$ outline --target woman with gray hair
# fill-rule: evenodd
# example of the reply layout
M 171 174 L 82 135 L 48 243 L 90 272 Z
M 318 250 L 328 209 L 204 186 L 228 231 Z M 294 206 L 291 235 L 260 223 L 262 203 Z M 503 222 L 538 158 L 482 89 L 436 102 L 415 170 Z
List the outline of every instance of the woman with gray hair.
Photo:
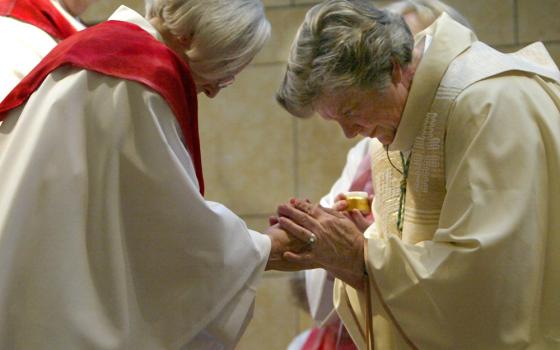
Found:
M 324 119 L 338 122 L 348 138 L 360 135 L 378 139 L 382 146 L 371 149 L 374 196 L 373 210 L 375 221 L 363 234 L 349 218 L 335 210 L 295 199 L 278 208 L 280 226 L 311 245 L 310 252 L 283 254 L 296 268 L 323 267 L 336 277 L 333 302 L 359 349 L 504 349 L 519 348 L 552 349 L 559 348 L 560 316 L 559 288 L 560 240 L 555 233 L 560 225 L 559 216 L 543 215 L 560 209 L 560 187 L 546 180 L 560 177 L 560 72 L 539 42 L 511 55 L 503 54 L 478 41 L 470 30 L 444 14 L 412 44 L 412 37 L 401 19 L 374 7 L 368 0 L 328 0 L 310 9 L 292 47 L 284 81 L 276 98 L 294 116 L 307 117 L 316 112 Z
M 373 196 L 370 148 L 379 147 L 378 140 L 365 137 L 349 150 L 346 158 L 346 162 L 340 176 L 332 186 L 328 194 L 322 197 L 320 201 L 321 206 L 335 209 L 347 213 L 363 233 L 373 222 L 372 212 L 366 213 L 359 210 L 347 210 L 346 193 L 356 191 L 365 192 L 369 195 Z M 305 280 L 310 314 L 318 324 L 330 326 L 327 330 L 314 328 L 311 333 L 310 338 L 319 333 L 325 341 L 336 337 L 329 337 L 328 330 L 336 329 L 338 335 L 345 335 L 344 330 L 340 330 L 335 327 L 338 318 L 333 316 L 332 290 L 334 282 L 325 270 L 320 269 L 305 270 Z M 428 27 L 444 12 L 458 22 L 469 28 L 470 24 L 456 9 L 438 0 L 404 0 L 393 2 L 382 8 L 389 11 L 402 16 L 414 35 Z M 338 345 L 343 344 L 344 340 L 337 339 Z M 308 346 L 301 349 L 314 349 Z
M 359 141 L 353 148 L 349 150 L 346 163 L 340 177 L 333 185 L 329 193 L 321 199 L 321 205 L 334 208 L 345 211 L 346 209 L 345 197 L 344 193 L 348 191 L 362 191 L 372 195 L 373 191 L 371 185 L 371 162 L 369 151 L 371 143 L 375 144 L 378 141 L 366 137 Z M 453 19 L 468 28 L 472 29 L 468 21 L 456 10 L 450 6 L 438 0 L 404 0 L 394 2 L 383 8 L 384 9 L 402 16 L 414 35 L 425 29 L 433 23 L 441 14 L 445 12 Z M 367 215 L 362 215 L 357 211 L 352 211 L 350 214 L 360 229 L 364 230 L 371 224 L 372 220 L 371 214 Z
M 368 11 L 371 2 L 365 1 L 337 2 L 327 1 L 324 6 L 315 6 L 308 12 L 304 21 L 297 34 L 297 44 L 293 45 L 289 56 L 288 67 L 282 86 L 277 95 L 278 102 L 293 115 L 300 117 L 310 117 L 314 111 L 313 104 L 322 93 L 354 87 L 381 89 L 390 85 L 392 67 L 406 67 L 411 63 L 413 42 L 412 34 L 401 17 L 386 11 Z M 358 134 L 345 129 L 346 137 L 353 137 Z M 350 21 L 351 30 L 338 30 L 349 24 L 342 21 Z M 376 61 L 372 61 L 372 56 L 375 52 Z M 349 16 L 340 16 L 348 11 Z M 321 32 L 321 37 L 316 36 Z
M 146 18 L 123 6 L 108 21 L 78 33 L 60 43 L 0 104 L 1 127 L 0 166 L 4 180 L 0 185 L 0 309 L 0 348 L 13 350 L 108 349 L 233 349 L 251 317 L 256 285 L 264 269 L 275 267 L 285 249 L 297 249 L 303 245 L 275 226 L 263 234 L 248 229 L 245 223 L 223 205 L 205 200 L 198 131 L 197 94 L 202 92 L 211 97 L 230 84 L 263 46 L 271 30 L 259 0 L 159 0 L 149 4 Z
M 371 161 L 369 153 L 370 145 L 378 142 L 377 140 L 366 137 L 359 141 L 348 153 L 347 160 L 340 177 L 333 185 L 329 193 L 321 199 L 321 205 L 336 208 L 345 212 L 346 208 L 345 196 L 344 193 L 348 191 L 362 191 L 372 195 L 373 191 L 371 185 Z M 456 10 L 450 6 L 438 0 L 404 0 L 393 2 L 382 9 L 384 9 L 402 16 L 414 35 L 425 29 L 429 26 L 444 12 L 457 22 L 472 30 L 468 21 Z M 367 215 L 360 214 L 359 211 L 353 211 L 349 213 L 360 229 L 364 230 L 371 224 L 372 220 L 371 214 Z

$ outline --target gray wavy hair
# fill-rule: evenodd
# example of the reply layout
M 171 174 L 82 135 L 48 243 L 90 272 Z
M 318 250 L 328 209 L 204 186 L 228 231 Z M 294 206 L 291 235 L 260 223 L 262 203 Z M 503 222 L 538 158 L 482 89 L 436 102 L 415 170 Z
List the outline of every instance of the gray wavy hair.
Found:
M 193 41 L 190 50 L 186 52 L 189 58 L 189 66 L 199 75 L 208 79 L 216 79 L 235 74 L 251 61 L 256 54 L 261 50 L 270 35 L 270 24 L 265 16 L 264 9 L 261 0 L 146 0 L 146 19 L 159 18 L 165 28 L 177 37 L 186 36 L 192 37 Z
M 310 117 L 313 113 L 312 104 L 325 92 L 356 87 L 383 91 L 390 83 L 393 64 L 395 62 L 402 66 L 408 65 L 412 60 L 413 38 L 408 27 L 399 15 L 376 8 L 370 0 L 328 0 L 310 9 L 298 31 L 292 45 L 283 82 L 276 95 L 277 101 L 290 113 L 298 117 Z
M 448 14 L 451 18 L 466 27 L 472 29 L 470 22 L 460 13 L 452 7 L 438 0 L 400 0 L 392 3 L 386 6 L 385 9 L 398 14 L 403 15 L 410 13 L 415 13 L 422 22 L 426 28 L 428 26 L 433 22 L 444 12 Z

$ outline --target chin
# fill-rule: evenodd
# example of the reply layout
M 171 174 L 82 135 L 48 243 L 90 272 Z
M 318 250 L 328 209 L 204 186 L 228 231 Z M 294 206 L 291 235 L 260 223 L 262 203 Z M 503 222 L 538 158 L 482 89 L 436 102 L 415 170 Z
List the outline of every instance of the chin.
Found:
M 394 137 L 393 136 L 385 135 L 381 135 L 376 137 L 380 143 L 381 143 L 384 145 L 390 145 L 393 141 Z

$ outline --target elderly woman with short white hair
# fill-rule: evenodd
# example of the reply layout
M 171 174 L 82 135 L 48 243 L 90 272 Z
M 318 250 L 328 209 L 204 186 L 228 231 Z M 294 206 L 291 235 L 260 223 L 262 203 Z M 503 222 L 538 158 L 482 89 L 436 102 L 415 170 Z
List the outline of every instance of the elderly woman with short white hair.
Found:
M 149 350 L 234 348 L 252 314 L 256 285 L 264 269 L 277 267 L 283 251 L 305 246 L 275 226 L 263 234 L 250 230 L 242 220 L 222 205 L 205 199 L 198 130 L 197 94 L 202 92 L 211 97 L 233 82 L 235 77 L 262 48 L 271 30 L 259 0 L 158 0 L 148 5 L 146 18 L 123 6 L 105 22 L 75 34 L 61 43 L 0 104 L 1 127 L 0 166 L 4 178 L 0 185 L 0 282 L 0 348 L 15 350 L 40 349 L 122 349 Z
M 265 19 L 261 1 L 249 0 L 225 2 L 221 1 L 168 1 L 148 0 L 146 4 L 146 16 L 161 34 L 169 45 L 184 54 L 187 58 L 194 78 L 197 83 L 198 92 L 203 92 L 209 97 L 213 97 L 223 88 L 233 83 L 235 77 L 252 59 L 263 46 L 270 34 L 270 24 Z
M 478 41 L 472 31 L 444 14 L 414 41 L 402 18 L 376 8 L 369 0 L 327 0 L 309 10 L 292 46 L 285 76 L 276 98 L 293 115 L 306 118 L 316 113 L 326 120 L 338 122 L 347 137 L 361 135 L 378 139 L 381 146 L 371 149 L 375 222 L 363 234 L 351 220 L 337 211 L 295 199 L 278 207 L 280 227 L 310 244 L 310 251 L 283 254 L 296 268 L 323 267 L 336 277 L 333 303 L 359 349 L 504 349 L 519 348 L 552 349 L 560 347 L 559 276 L 560 240 L 555 232 L 560 225 L 559 215 L 545 215 L 560 209 L 560 190 L 557 184 L 546 180 L 560 177 L 560 72 L 539 42 L 511 55 L 501 53 Z

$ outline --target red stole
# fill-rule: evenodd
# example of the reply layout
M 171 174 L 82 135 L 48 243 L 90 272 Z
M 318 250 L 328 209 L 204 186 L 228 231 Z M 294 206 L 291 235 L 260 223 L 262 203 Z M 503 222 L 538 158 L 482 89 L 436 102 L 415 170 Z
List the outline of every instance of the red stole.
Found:
M 7 112 L 25 103 L 30 96 L 42 83 L 49 74 L 61 66 L 68 65 L 114 77 L 139 82 L 162 96 L 170 106 L 182 130 L 184 141 L 193 161 L 201 193 L 205 193 L 202 171 L 198 127 L 196 88 L 187 64 L 171 50 L 147 32 L 134 24 L 118 21 L 108 21 L 79 32 L 57 45 L 10 93 L 0 104 L 0 121 L 7 117 Z
M 357 346 L 353 342 L 341 321 L 340 320 L 334 324 L 312 328 L 305 342 L 301 348 L 301 350 L 357 350 Z
M 77 32 L 74 27 L 54 6 L 50 0 L 0 0 L 0 16 L 11 17 L 34 26 L 44 31 L 57 40 L 62 40 Z M 2 35 L 9 35 L 7 32 Z

